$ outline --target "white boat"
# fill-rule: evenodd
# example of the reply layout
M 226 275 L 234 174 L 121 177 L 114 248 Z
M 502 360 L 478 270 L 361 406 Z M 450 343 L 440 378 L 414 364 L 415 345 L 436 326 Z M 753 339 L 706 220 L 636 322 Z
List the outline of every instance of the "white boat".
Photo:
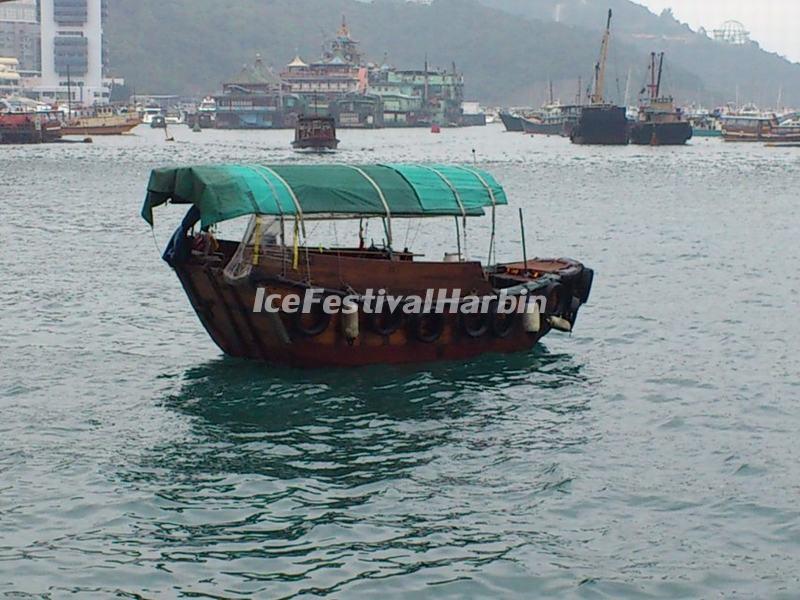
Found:
M 160 106 L 156 105 L 149 104 L 143 108 L 141 117 L 144 124 L 151 124 L 154 117 L 159 116 L 163 116 L 163 112 Z

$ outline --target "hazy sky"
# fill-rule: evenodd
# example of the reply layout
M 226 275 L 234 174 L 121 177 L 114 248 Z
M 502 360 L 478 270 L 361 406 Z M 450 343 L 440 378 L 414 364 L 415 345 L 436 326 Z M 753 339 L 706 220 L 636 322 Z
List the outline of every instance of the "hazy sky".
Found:
M 709 30 L 719 27 L 726 20 L 740 20 L 751 33 L 751 37 L 767 50 L 777 52 L 796 62 L 800 62 L 800 36 L 797 29 L 800 24 L 800 0 L 633 0 L 659 13 L 665 8 L 671 8 L 676 18 L 696 29 L 702 26 Z

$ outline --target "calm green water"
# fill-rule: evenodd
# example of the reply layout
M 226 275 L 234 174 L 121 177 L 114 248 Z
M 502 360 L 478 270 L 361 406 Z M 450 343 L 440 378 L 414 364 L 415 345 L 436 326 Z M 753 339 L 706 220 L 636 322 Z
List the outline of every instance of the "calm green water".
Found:
M 574 256 L 597 269 L 596 287 L 572 337 L 552 333 L 534 352 L 461 364 L 340 371 L 295 371 L 224 358 L 208 339 L 138 213 L 150 167 L 185 162 L 306 160 L 286 150 L 292 132 L 173 132 L 179 142 L 166 144 L 162 132 L 141 128 L 133 138 L 95 140 L 95 144 L 0 148 L 2 266 L 0 277 L 0 597 L 257 598 L 313 597 L 362 598 L 580 597 L 591 598 L 797 598 L 800 575 L 800 324 L 798 306 L 800 150 L 725 145 L 717 140 L 697 140 L 690 148 L 582 148 L 558 139 L 531 138 L 488 127 L 432 135 L 425 131 L 341 132 L 344 150 L 330 161 L 471 161 L 471 152 L 505 184 L 513 205 L 525 206 L 530 254 Z M 500 214 L 500 259 L 520 258 L 515 209 Z M 414 246 L 435 257 L 453 244 L 436 225 L 425 225 Z M 160 210 L 155 237 L 162 246 L 183 211 Z M 488 243 L 486 223 L 469 230 L 477 255 Z

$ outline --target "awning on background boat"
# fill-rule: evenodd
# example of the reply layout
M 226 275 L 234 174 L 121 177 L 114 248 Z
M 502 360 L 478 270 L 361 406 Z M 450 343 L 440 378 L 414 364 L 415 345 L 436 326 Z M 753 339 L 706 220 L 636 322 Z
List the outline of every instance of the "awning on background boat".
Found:
M 152 208 L 166 203 L 193 204 L 200 210 L 202 227 L 250 214 L 314 217 L 383 217 L 482 216 L 484 207 L 508 204 L 504 190 L 489 173 L 475 168 L 449 165 L 356 165 L 216 165 L 157 169 L 151 173 L 146 200 L 142 209 L 142 216 L 149 224 L 153 224 Z

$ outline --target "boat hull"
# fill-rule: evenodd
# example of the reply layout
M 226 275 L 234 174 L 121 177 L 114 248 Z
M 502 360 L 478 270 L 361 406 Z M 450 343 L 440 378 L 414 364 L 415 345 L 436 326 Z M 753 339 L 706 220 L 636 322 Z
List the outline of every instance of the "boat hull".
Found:
M 55 142 L 61 139 L 62 131 L 60 123 L 56 120 L 36 115 L 22 114 L 10 114 L 8 115 L 0 115 L 0 144 L 34 144 Z
M 533 121 L 529 119 L 522 118 L 523 129 L 525 134 L 542 135 L 562 135 L 564 130 L 564 122 L 548 123 L 541 123 Z
M 301 141 L 296 141 L 292 142 L 293 148 L 297 150 L 314 151 L 318 151 L 322 152 L 327 151 L 332 151 L 337 149 L 339 144 L 339 139 L 333 139 L 333 140 L 325 138 L 326 139 L 305 139 Z
M 695 127 L 692 131 L 692 136 L 696 138 L 705 137 L 718 138 L 723 136 L 721 130 L 704 128 L 699 128 Z
M 522 118 L 505 112 L 500 112 L 499 114 L 500 118 L 508 132 L 523 132 L 524 130 Z
M 584 145 L 627 145 L 629 141 L 629 126 L 624 107 L 602 105 L 604 106 L 587 106 L 582 109 L 577 124 L 571 129 L 570 138 L 573 143 Z
M 630 143 L 640 145 L 684 145 L 688 140 L 692 138 L 692 128 L 690 124 L 686 122 L 679 122 L 675 123 L 636 123 L 631 127 L 630 134 Z
M 296 367 L 352 367 L 375 364 L 397 364 L 469 359 L 487 353 L 511 353 L 530 349 L 551 330 L 551 324 L 543 314 L 539 331 L 529 333 L 523 325 L 523 315 L 515 315 L 509 330 L 500 335 L 490 326 L 481 334 L 468 333 L 460 314 L 443 314 L 439 335 L 435 339 L 421 340 L 418 331 L 418 315 L 403 316 L 393 329 L 377 328 L 371 315 L 358 312 L 358 335 L 353 339 L 345 336 L 346 322 L 341 314 L 332 314 L 322 330 L 311 335 L 301 330 L 292 315 L 255 310 L 259 305 L 259 291 L 281 297 L 304 292 L 309 286 L 303 283 L 305 264 L 314 276 L 313 287 L 328 291 L 341 287 L 343 280 L 354 290 L 389 288 L 399 295 L 419 291 L 427 285 L 441 289 L 466 289 L 478 294 L 491 293 L 491 288 L 479 263 L 414 263 L 409 256 L 401 261 L 332 256 L 329 251 L 301 256 L 297 271 L 292 266 L 291 257 L 264 261 L 245 279 L 235 284 L 228 283 L 222 268 L 237 246 L 223 241 L 223 256 L 207 258 L 194 257 L 184 263 L 172 265 L 201 323 L 219 348 L 228 355 Z M 588 299 L 592 279 L 578 262 L 557 259 L 553 261 L 529 261 L 526 271 L 548 269 L 559 276 L 561 289 Z M 569 305 L 571 323 L 575 320 L 580 302 L 576 297 Z M 501 267 L 513 278 L 525 265 L 518 264 Z M 364 269 L 365 264 L 390 262 L 390 267 Z M 282 305 L 279 299 L 273 306 Z
M 721 134 L 725 142 L 741 142 L 745 143 L 750 142 L 775 143 L 800 143 L 800 133 L 783 134 L 771 133 L 761 133 L 737 132 L 725 131 Z
M 128 123 L 115 125 L 75 126 L 68 125 L 62 127 L 62 134 L 75 136 L 80 135 L 92 136 L 113 135 L 122 135 L 128 133 L 140 124 L 138 120 L 137 121 Z

